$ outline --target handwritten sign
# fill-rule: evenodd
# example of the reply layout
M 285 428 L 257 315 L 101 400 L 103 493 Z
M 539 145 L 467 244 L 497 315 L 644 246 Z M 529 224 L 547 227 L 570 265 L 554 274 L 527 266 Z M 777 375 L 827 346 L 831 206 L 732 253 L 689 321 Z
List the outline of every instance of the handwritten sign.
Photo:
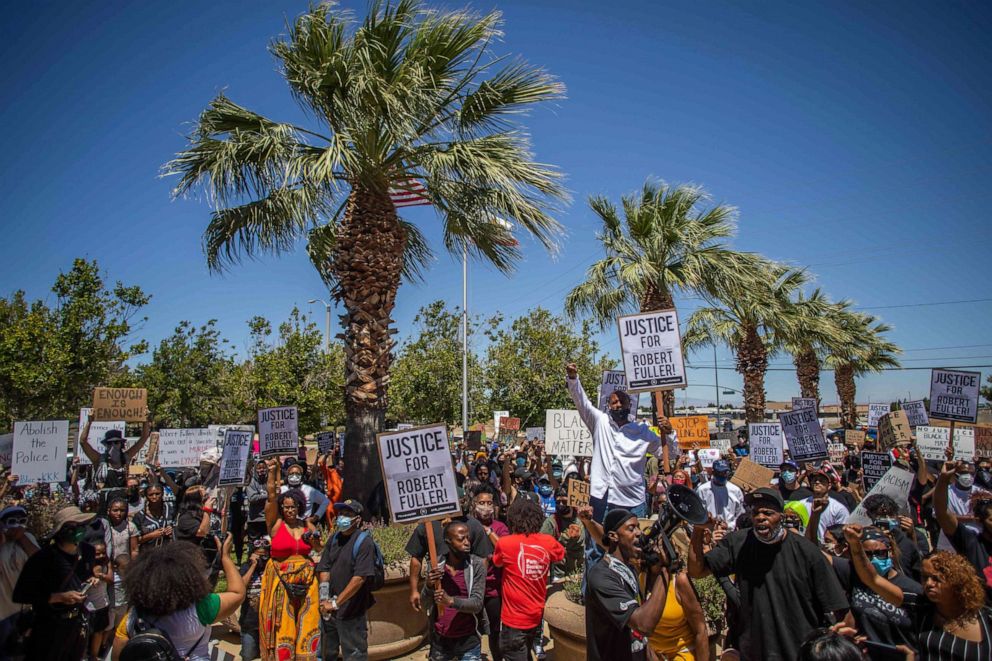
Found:
M 868 428 L 877 428 L 880 419 L 890 411 L 890 405 L 882 403 L 870 403 L 868 413 Z
M 710 444 L 712 448 L 716 448 L 722 452 L 728 451 L 731 449 L 733 437 L 734 437 L 733 433 L 725 432 L 720 432 L 711 437 Z
M 13 438 L 13 433 L 9 433 L 0 435 L 0 465 L 9 470 L 12 464 Z
M 545 428 L 545 450 L 547 454 L 555 456 L 571 456 L 592 457 L 592 437 L 576 410 L 551 409 L 546 411 Z
M 884 449 L 890 449 L 898 445 L 912 443 L 912 431 L 905 411 L 900 410 L 890 412 L 885 415 L 879 420 L 878 433 L 879 446 Z
M 127 422 L 142 422 L 146 420 L 147 412 L 147 390 L 138 388 L 113 388 L 99 387 L 94 389 L 93 396 L 93 411 L 91 415 L 94 420 L 123 420 Z
M 502 417 L 499 426 L 501 432 L 514 432 L 519 431 L 521 422 L 520 418 L 516 417 Z
M 981 372 L 933 369 L 931 375 L 930 407 L 929 416 L 933 418 L 951 421 L 976 423 L 981 376 Z
M 750 492 L 757 488 L 768 487 L 774 475 L 774 471 L 749 460 L 748 458 L 743 458 L 737 467 L 730 481 L 746 492 Z
M 19 484 L 46 483 L 61 482 L 66 480 L 66 461 L 69 427 L 69 421 L 18 421 L 14 423 L 11 473 L 19 476 Z
M 917 438 L 917 447 L 923 459 L 943 462 L 946 458 L 945 452 L 948 446 L 950 429 L 946 427 L 930 426 L 924 426 L 916 428 Z M 973 428 L 956 428 L 954 436 L 954 458 L 971 461 L 976 449 L 975 432 Z
M 149 439 L 139 451 L 134 460 L 132 467 L 137 466 L 141 469 L 140 473 L 144 473 L 144 466 L 156 464 L 158 460 L 159 432 L 150 432 Z M 130 447 L 139 440 L 139 437 L 127 437 L 127 446 Z
M 163 467 L 195 467 L 199 466 L 200 457 L 203 452 L 217 447 L 217 440 L 215 432 L 208 428 L 196 428 L 192 429 L 162 429 L 159 433 L 159 451 L 158 462 Z
M 714 462 L 720 458 L 720 450 L 715 448 L 703 448 L 698 450 L 697 455 L 699 459 L 700 463 L 703 468 L 712 468 Z
M 126 427 L 125 421 L 95 421 L 91 422 L 88 436 L 85 442 L 98 454 L 103 454 L 106 448 L 100 442 L 104 437 L 107 431 L 116 430 L 124 434 Z M 91 463 L 88 457 L 81 447 L 82 439 L 81 435 L 86 423 L 90 418 L 92 408 L 85 407 L 80 409 L 79 424 L 79 438 L 76 445 L 76 454 L 80 460 L 80 464 L 87 465 Z
M 844 433 L 845 444 L 850 445 L 854 445 L 858 448 L 863 447 L 866 436 L 865 432 L 859 430 L 847 429 Z
M 545 441 L 545 427 L 527 427 L 525 431 L 525 436 L 528 441 L 533 440 Z
M 708 429 L 708 416 L 677 416 L 669 419 L 672 426 L 676 432 L 679 445 L 683 450 L 705 448 L 710 447 L 710 437 Z
M 864 489 L 870 491 L 875 485 L 886 473 L 892 465 L 892 456 L 887 452 L 876 452 L 862 451 L 861 455 L 862 469 L 863 473 L 862 480 Z
M 797 410 L 809 408 L 816 410 L 818 406 L 818 402 L 816 398 L 793 397 L 791 398 L 792 406 L 792 410 Z
M 992 458 L 992 425 L 981 424 L 974 427 L 974 437 L 975 453 L 977 457 L 986 458 Z
M 902 403 L 902 408 L 905 412 L 909 421 L 911 427 L 925 426 L 929 424 L 929 417 L 926 409 L 925 402 L 921 400 Z
M 896 502 L 900 509 L 900 513 L 905 514 L 909 511 L 907 500 L 912 483 L 915 478 L 914 473 L 896 466 L 892 466 L 869 491 L 866 496 L 850 515 L 846 523 L 853 524 L 870 525 L 872 521 L 864 507 L 864 503 L 874 494 L 883 494 L 889 496 Z
M 782 428 L 780 423 L 748 423 L 748 434 L 751 460 L 763 466 L 777 469 L 784 460 Z
M 687 386 L 677 313 L 674 309 L 657 311 L 619 317 L 618 322 L 621 348 L 628 392 L 637 392 L 678 388 Z
M 778 414 L 784 437 L 788 443 L 791 458 L 797 462 L 811 461 L 829 458 L 825 439 L 822 432 L 815 409 L 804 409 L 797 411 L 785 412 Z
M 254 428 L 240 429 L 229 428 L 225 430 L 221 456 L 219 486 L 242 486 L 246 484 L 249 474 L 249 461 L 254 434 Z
M 377 445 L 393 523 L 407 523 L 461 512 L 459 502 L 454 468 L 449 450 L 446 425 L 442 423 L 406 430 L 377 434 Z
M 847 452 L 847 447 L 841 443 L 828 443 L 828 450 L 829 460 L 831 464 L 836 464 L 843 465 Z
M 283 455 L 296 455 L 298 451 L 298 423 L 297 406 L 286 406 L 262 409 L 258 410 L 258 424 L 260 447 L 260 456 L 264 458 Z
M 590 483 L 586 481 L 577 479 L 570 479 L 568 482 L 568 504 L 572 507 L 578 508 L 588 506 L 590 501 Z
M 510 414 L 509 411 L 501 410 L 497 410 L 493 412 L 494 424 L 494 437 L 498 439 L 500 430 L 500 422 L 501 418 L 509 417 Z
M 626 380 L 625 374 L 623 370 L 605 370 L 602 374 L 602 380 L 598 390 L 598 408 L 607 413 L 610 395 L 616 390 L 627 391 Z M 640 397 L 639 393 L 629 393 L 631 400 L 631 412 L 635 414 L 640 404 Z

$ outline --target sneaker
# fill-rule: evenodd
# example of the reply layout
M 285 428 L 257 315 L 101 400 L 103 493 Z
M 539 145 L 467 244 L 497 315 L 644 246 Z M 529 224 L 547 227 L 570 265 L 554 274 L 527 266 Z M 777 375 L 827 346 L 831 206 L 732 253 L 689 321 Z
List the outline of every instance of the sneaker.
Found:
M 535 657 L 538 661 L 544 661 L 546 658 L 546 653 L 543 646 L 542 641 L 538 641 L 534 643 L 533 650 Z

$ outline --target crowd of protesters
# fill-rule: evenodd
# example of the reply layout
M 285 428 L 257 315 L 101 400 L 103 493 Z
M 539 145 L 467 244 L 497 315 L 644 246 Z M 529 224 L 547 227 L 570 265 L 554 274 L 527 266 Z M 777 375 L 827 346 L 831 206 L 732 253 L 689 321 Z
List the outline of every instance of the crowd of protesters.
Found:
M 697 453 L 682 450 L 669 420 L 639 421 L 625 392 L 613 392 L 604 411 L 591 404 L 572 364 L 565 369 L 565 387 L 592 439 L 591 458 L 547 456 L 539 439 L 484 443 L 471 451 L 459 442 L 452 449 L 463 514 L 416 525 L 409 536 L 409 609 L 426 614 L 430 660 L 517 660 L 545 658 L 545 609 L 549 593 L 581 573 L 588 659 L 806 659 L 992 659 L 992 460 L 984 456 L 926 463 L 913 445 L 891 451 L 892 460 L 915 476 L 904 503 L 882 494 L 865 497 L 858 448 L 851 447 L 842 464 L 782 462 L 769 484 L 745 491 L 731 480 L 750 448 L 743 432 L 725 454 L 705 469 Z M 205 451 L 197 468 L 178 470 L 134 463 L 152 430 L 146 423 L 137 442 L 128 448 L 122 433 L 110 430 L 100 439 L 101 453 L 81 442 L 88 464 L 74 458 L 66 484 L 22 486 L 13 475 L 0 482 L 0 658 L 66 660 L 147 658 L 159 644 L 195 661 L 208 659 L 212 624 L 237 621 L 243 659 L 300 660 L 367 659 L 369 611 L 381 582 L 382 555 L 369 530 L 370 506 L 345 497 L 339 452 L 255 461 L 246 484 L 224 497 L 218 487 L 220 452 Z M 726 594 L 725 629 L 714 637 L 694 581 L 712 575 Z M 39 497 L 64 502 L 42 536 L 28 533 L 30 501 Z M 693 526 L 674 515 L 668 497 L 692 489 L 708 520 Z M 589 482 L 589 504 L 574 508 L 568 499 L 570 480 Z M 429 536 L 435 540 L 438 564 L 430 563 Z M 868 521 L 848 520 L 860 504 Z M 655 520 L 671 523 L 660 533 Z

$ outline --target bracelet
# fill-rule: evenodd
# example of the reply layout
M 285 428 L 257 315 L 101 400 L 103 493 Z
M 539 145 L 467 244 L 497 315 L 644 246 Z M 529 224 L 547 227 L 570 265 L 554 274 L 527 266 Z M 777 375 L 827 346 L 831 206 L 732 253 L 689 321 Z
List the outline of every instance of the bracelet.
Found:
M 214 509 L 210 508 L 203 507 L 202 510 L 202 511 L 206 513 L 212 514 L 216 511 Z
M 318 587 L 319 601 L 325 601 L 330 599 L 330 586 L 329 582 L 320 582 Z

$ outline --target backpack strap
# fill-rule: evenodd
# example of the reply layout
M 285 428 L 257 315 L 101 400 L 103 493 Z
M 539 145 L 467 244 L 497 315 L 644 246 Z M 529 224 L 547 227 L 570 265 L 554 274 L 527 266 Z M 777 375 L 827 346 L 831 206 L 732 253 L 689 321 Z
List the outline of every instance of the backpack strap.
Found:
M 360 550 L 360 546 L 364 540 L 369 534 L 367 531 L 363 530 L 358 533 L 352 549 L 352 560 L 353 564 L 357 557 L 358 551 Z

